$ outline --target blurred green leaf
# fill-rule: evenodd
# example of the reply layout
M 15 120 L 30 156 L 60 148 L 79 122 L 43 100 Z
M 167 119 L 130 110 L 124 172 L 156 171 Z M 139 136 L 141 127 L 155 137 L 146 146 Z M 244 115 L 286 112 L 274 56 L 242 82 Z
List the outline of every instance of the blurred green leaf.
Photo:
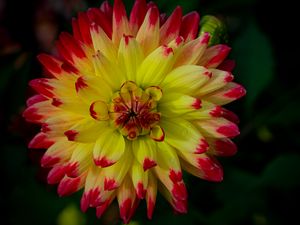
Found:
M 268 164 L 265 170 L 262 175 L 261 180 L 262 184 L 286 189 L 298 186 L 299 188 L 300 184 L 300 156 L 295 154 L 291 154 L 287 155 L 284 155 L 280 156 L 272 161 L 272 162 Z
M 254 21 L 250 21 L 241 34 L 236 40 L 233 44 L 233 51 L 232 53 L 237 63 L 236 73 L 238 74 L 236 77 L 238 81 L 242 83 L 246 88 L 247 92 L 246 99 L 246 110 L 249 116 L 251 113 L 252 107 L 258 97 L 264 89 L 268 86 L 271 81 L 273 77 L 274 62 L 272 53 L 272 49 L 269 41 L 265 35 L 260 31 Z
M 57 224 L 60 225 L 82 225 L 86 224 L 84 214 L 73 204 L 71 204 L 69 205 L 61 211 L 60 215 L 59 213 Z

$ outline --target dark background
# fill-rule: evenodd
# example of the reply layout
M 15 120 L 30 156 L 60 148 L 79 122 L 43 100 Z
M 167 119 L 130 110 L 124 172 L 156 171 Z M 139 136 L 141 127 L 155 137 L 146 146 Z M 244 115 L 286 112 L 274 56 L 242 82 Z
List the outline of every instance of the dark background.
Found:
M 234 71 L 235 79 L 247 88 L 247 96 L 228 106 L 240 115 L 241 134 L 236 140 L 240 151 L 233 157 L 221 159 L 225 173 L 224 181 L 220 183 L 211 183 L 186 175 L 185 179 L 189 193 L 189 213 L 182 216 L 174 215 L 171 208 L 160 195 L 158 199 L 153 220 L 147 221 L 144 201 L 139 207 L 131 225 L 153 224 L 162 225 L 166 224 L 235 225 L 269 225 L 290 224 L 294 220 L 298 221 L 300 195 L 298 194 L 300 186 L 300 137 L 299 126 L 300 104 L 299 53 L 299 37 L 297 33 L 299 29 L 297 7 L 288 1 L 282 1 L 278 4 L 273 1 L 237 0 L 179 0 L 175 1 L 155 0 L 162 12 L 170 13 L 177 5 L 181 5 L 185 13 L 196 9 L 203 15 L 212 14 L 223 18 L 227 24 L 229 36 L 229 45 L 233 47 L 230 57 L 236 60 L 237 66 Z M 21 115 L 27 97 L 32 94 L 27 85 L 29 80 L 41 76 L 42 72 L 35 56 L 41 52 L 53 52 L 54 40 L 62 30 L 70 30 L 70 20 L 78 11 L 82 11 L 92 6 L 100 6 L 101 0 L 46 0 L 40 1 L 0 0 L 0 129 L 1 145 L 0 150 L 1 192 L 0 199 L 1 211 L 0 223 L 6 225 L 52 225 L 119 224 L 117 206 L 113 205 L 99 221 L 91 209 L 85 215 L 79 211 L 80 193 L 60 199 L 56 193 L 56 187 L 45 184 L 46 170 L 39 168 L 39 159 L 43 152 L 35 150 L 28 150 L 26 146 L 31 137 L 35 134 L 38 128 L 24 122 Z M 125 3 L 129 9 L 134 1 L 129 0 Z

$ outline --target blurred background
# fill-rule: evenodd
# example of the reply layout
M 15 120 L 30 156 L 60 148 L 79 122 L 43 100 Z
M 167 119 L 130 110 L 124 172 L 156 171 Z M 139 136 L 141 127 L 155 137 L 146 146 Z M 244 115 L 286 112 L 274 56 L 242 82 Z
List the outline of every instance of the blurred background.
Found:
M 189 212 L 185 215 L 174 215 L 171 208 L 160 195 L 158 198 L 153 220 L 147 222 L 145 202 L 140 205 L 130 225 L 154 224 L 161 225 L 169 224 L 174 225 L 188 224 L 211 225 L 272 225 L 291 224 L 291 221 L 298 221 L 300 194 L 300 134 L 299 130 L 300 100 L 300 84 L 299 73 L 296 69 L 299 63 L 297 26 L 293 22 L 297 21 L 296 7 L 286 0 L 277 5 L 272 1 L 240 0 L 154 0 L 159 6 L 162 12 L 170 13 L 177 5 L 182 5 L 184 14 L 195 9 L 203 16 L 209 14 L 215 15 L 224 20 L 228 30 L 229 44 L 233 49 L 229 58 L 235 59 L 237 64 L 234 73 L 237 82 L 241 83 L 247 88 L 247 96 L 227 106 L 240 116 L 241 135 L 235 140 L 240 150 L 234 157 L 219 159 L 224 167 L 225 175 L 223 183 L 212 183 L 187 175 L 185 179 L 189 193 Z M 41 76 L 42 70 L 36 59 L 36 55 L 41 52 L 54 52 L 54 42 L 60 32 L 65 30 L 71 31 L 70 20 L 79 11 L 92 7 L 100 6 L 102 0 L 0 0 L 0 131 L 1 143 L 0 152 L 1 159 L 0 168 L 2 181 L 0 187 L 1 225 L 100 225 L 121 224 L 118 215 L 117 205 L 113 205 L 101 219 L 97 219 L 93 210 L 89 210 L 86 214 L 80 212 L 79 203 L 81 192 L 63 199 L 57 196 L 55 186 L 47 185 L 45 181 L 47 170 L 39 168 L 39 160 L 43 152 L 26 148 L 27 143 L 37 131 L 38 127 L 25 123 L 21 116 L 26 100 L 32 93 L 28 88 L 27 81 Z M 129 10 L 134 0 L 126 0 L 126 5 Z

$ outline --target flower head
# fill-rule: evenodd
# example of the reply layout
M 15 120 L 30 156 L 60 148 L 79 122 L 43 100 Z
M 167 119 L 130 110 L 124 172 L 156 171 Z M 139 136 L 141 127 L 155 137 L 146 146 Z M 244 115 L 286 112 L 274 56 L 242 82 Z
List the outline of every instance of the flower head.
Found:
M 177 7 L 168 18 L 159 14 L 157 6 L 153 3 L 146 4 L 145 0 L 136 0 L 128 20 L 122 0 L 115 0 L 113 8 L 106 1 L 98 8 L 92 8 L 84 13 L 79 13 L 78 18 L 72 21 L 73 35 L 62 33 L 57 44 L 58 57 L 42 54 L 38 58 L 45 68 L 50 77 L 32 80 L 29 85 L 39 93 L 28 100 L 24 115 L 27 120 L 41 125 L 41 132 L 37 134 L 29 144 L 29 148 L 43 148 L 47 149 L 41 161 L 42 166 L 51 168 L 47 179 L 50 184 L 58 183 L 58 194 L 63 197 L 84 188 L 80 206 L 84 212 L 90 207 L 95 207 L 99 217 L 115 198 L 119 204 L 121 217 L 126 224 L 130 219 L 142 198 L 147 202 L 148 218 L 152 217 L 158 189 L 178 213 L 187 212 L 187 192 L 182 176 L 182 169 L 200 178 L 213 181 L 221 181 L 223 174 L 222 169 L 214 156 L 228 156 L 236 153 L 236 147 L 230 139 L 239 134 L 236 115 L 221 106 L 242 97 L 246 93 L 242 86 L 233 82 L 233 76 L 226 68 L 227 62 L 223 62 L 231 48 L 221 44 L 209 47 L 210 34 L 204 32 L 198 38 L 199 15 L 195 12 L 182 16 L 181 8 Z

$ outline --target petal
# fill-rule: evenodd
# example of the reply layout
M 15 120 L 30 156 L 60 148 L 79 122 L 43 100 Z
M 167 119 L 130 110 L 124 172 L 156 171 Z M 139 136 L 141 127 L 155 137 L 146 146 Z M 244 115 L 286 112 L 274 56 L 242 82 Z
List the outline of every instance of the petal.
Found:
M 103 131 L 107 128 L 108 124 L 106 121 L 97 121 L 91 118 L 86 118 L 88 119 L 84 119 L 77 123 L 72 127 L 64 133 L 67 137 L 69 141 L 81 142 L 85 143 L 88 142 L 92 142 L 96 141 Z
M 144 20 L 143 24 L 141 26 L 137 34 L 136 39 L 140 44 L 145 56 L 146 56 L 152 52 L 152 51 L 158 47 L 159 43 L 159 39 L 160 35 L 159 30 L 159 13 L 157 7 L 152 7 L 150 8 L 149 8 Z
M 170 174 L 172 170 L 173 172 L 171 173 L 178 173 L 180 170 L 181 172 L 180 165 L 176 150 L 171 146 L 165 142 L 159 142 L 161 143 L 157 143 L 158 147 L 157 156 L 157 160 L 159 167 L 170 171 Z
M 208 145 L 201 133 L 196 129 L 196 127 L 189 122 L 185 120 L 178 117 L 177 117 L 170 120 L 164 119 L 161 121 L 161 125 L 164 129 L 166 134 L 165 138 L 166 142 L 175 148 L 181 151 L 184 151 L 192 153 L 197 153 L 197 154 L 205 152 L 208 148 Z
M 43 156 L 41 160 L 41 166 L 44 167 L 53 167 L 54 165 L 61 164 L 69 160 L 77 144 L 70 142 L 69 142 L 63 138 L 60 138 L 60 140 L 57 140 L 54 144 L 49 147 Z
M 149 138 L 145 137 L 139 137 L 138 139 L 132 142 L 132 147 L 133 153 L 138 162 L 143 166 L 144 171 L 145 171 L 157 165 L 156 158 L 157 150 L 157 146 L 156 142 Z
M 84 187 L 85 179 L 86 181 L 87 172 L 84 173 L 77 177 L 73 178 L 66 176 L 60 181 L 57 191 L 58 191 L 58 195 L 61 197 L 70 195 Z
M 183 119 L 190 120 L 204 120 L 211 119 L 215 118 L 220 117 L 223 115 L 222 108 L 219 106 L 206 101 L 201 101 L 201 107 L 200 109 L 189 112 L 183 115 L 182 116 Z
M 174 117 L 183 115 L 183 114 L 197 110 L 201 108 L 201 103 L 200 99 L 195 98 L 188 95 L 184 95 L 179 93 L 166 93 L 168 94 L 164 94 L 158 106 L 158 111 L 162 113 L 162 115 L 164 115 L 168 117 Z
M 219 138 L 234 137 L 238 135 L 240 133 L 238 128 L 236 124 L 229 121 L 223 118 L 214 118 L 216 119 L 207 120 L 203 120 L 195 121 L 194 123 L 204 136 L 211 137 Z
M 211 73 L 205 68 L 200 66 L 192 65 L 185 65 L 176 68 L 169 73 L 164 80 L 161 85 L 162 88 L 165 93 L 170 92 L 178 92 L 186 94 L 193 94 L 200 89 L 200 87 L 204 84 L 210 79 Z
M 88 116 L 89 114 L 89 105 L 82 101 L 80 98 L 76 97 L 63 97 L 59 98 L 53 98 L 52 101 L 52 105 L 58 108 L 71 113 L 78 114 L 82 116 Z M 81 107 L 78 107 L 79 106 Z
M 102 121 L 109 120 L 109 114 L 108 107 L 107 103 L 106 103 L 102 101 L 96 101 L 92 103 L 90 107 L 90 115 L 96 120 Z
M 223 87 L 228 83 L 232 81 L 234 77 L 233 76 L 230 72 L 220 70 L 216 69 L 209 69 L 212 75 L 208 82 L 197 91 L 196 94 L 198 96 L 202 96 L 210 93 L 219 89 Z
M 131 152 L 131 149 L 127 149 L 131 146 L 127 144 L 126 149 L 124 153 L 120 159 L 114 164 L 108 167 L 104 168 L 103 167 L 104 179 L 104 190 L 107 191 L 113 190 L 119 187 L 122 183 L 125 177 L 128 173 L 130 169 L 130 168 L 133 164 L 133 156 Z
M 143 167 L 141 165 L 137 160 L 133 160 L 132 166 L 131 169 L 131 176 L 134 187 L 136 191 L 136 194 L 139 199 L 143 199 L 145 196 L 148 184 L 148 171 L 144 171 Z
M 180 35 L 184 38 L 186 42 L 193 40 L 197 35 L 199 26 L 200 18 L 199 14 L 196 12 L 191 12 L 187 14 L 186 14 L 182 19 L 180 31 Z
M 60 182 L 63 178 L 64 177 L 66 172 L 65 169 L 65 165 L 63 164 L 61 165 L 56 165 L 50 170 L 48 174 L 47 179 L 48 184 L 56 184 Z
M 203 57 L 198 61 L 198 65 L 205 66 L 203 67 L 210 68 L 215 68 L 219 66 L 222 63 L 229 53 L 231 49 L 231 48 L 225 45 L 218 44 L 207 49 L 203 55 Z
M 120 187 L 117 191 L 117 198 L 120 210 L 120 216 L 123 221 L 123 223 L 127 224 L 129 222 L 135 211 L 137 206 L 138 206 L 139 201 L 136 197 L 135 190 L 133 186 L 132 182 L 129 176 L 127 176 Z
M 101 135 L 98 139 L 95 145 L 93 152 L 94 157 L 94 161 L 96 165 L 102 167 L 106 167 L 111 165 L 117 162 L 123 154 L 125 150 L 125 141 L 123 135 L 121 134 L 117 131 L 111 129 L 107 129 L 102 131 Z
M 89 207 L 94 207 L 99 206 L 99 205 L 104 203 L 103 196 L 104 191 L 103 187 L 104 179 L 102 168 L 97 167 L 93 165 L 89 168 L 85 183 L 85 187 L 84 192 L 81 199 L 81 209 L 84 213 L 88 208 Z
M 82 174 L 83 174 L 83 172 L 87 171 L 91 164 L 93 163 L 92 158 L 92 152 L 94 145 L 95 144 L 85 144 L 81 143 L 77 145 L 72 154 L 71 158 L 68 162 L 67 166 L 66 167 L 66 172 L 67 176 L 72 177 L 76 177 Z
M 135 36 L 137 33 L 144 20 L 145 16 L 147 12 L 147 8 L 146 1 L 144 0 L 136 0 L 133 7 L 131 11 L 130 18 L 130 27 L 133 35 Z
M 177 67 L 182 65 L 193 64 L 197 64 L 198 61 L 205 53 L 210 37 L 209 33 L 202 33 L 198 38 L 194 40 L 189 42 L 181 48 L 177 55 L 176 61 L 174 67 Z M 198 64 L 201 65 L 202 67 L 202 64 Z
M 111 60 L 116 60 L 117 58 L 117 49 L 113 43 L 110 38 L 98 24 L 94 23 L 92 23 L 90 29 L 92 39 L 95 52 L 99 51 L 107 58 Z
M 101 4 L 100 9 L 106 16 L 108 19 L 112 19 L 113 9 L 112 7 L 107 0 L 106 0 Z
M 125 82 L 125 77 L 115 62 L 109 60 L 103 55 L 98 51 L 93 57 L 93 62 L 95 69 L 96 75 L 99 76 L 111 87 L 112 91 L 116 91 L 120 89 L 121 84 Z
M 236 83 L 230 82 L 224 87 L 214 92 L 202 97 L 203 100 L 209 101 L 215 104 L 222 105 L 228 104 L 229 103 L 244 96 L 246 94 L 246 90 L 240 85 Z
M 127 79 L 128 80 L 135 81 L 136 79 L 136 74 L 139 67 L 144 57 L 143 58 L 143 53 L 141 48 L 139 44 L 136 40 L 136 39 L 131 36 L 128 36 L 124 35 L 121 40 L 119 48 L 118 56 L 118 60 L 119 64 L 122 69 L 123 72 Z
M 44 54 L 39 54 L 37 58 L 47 71 L 55 77 L 59 77 L 61 75 L 62 71 L 61 64 L 62 66 L 63 62 L 54 57 L 50 55 Z
M 222 156 L 222 157 L 235 155 L 234 154 L 237 152 L 237 147 L 230 139 L 226 138 L 217 139 L 213 138 L 207 138 L 207 140 L 209 144 L 209 148 L 208 153 L 218 156 Z
M 87 14 L 92 25 L 94 23 L 100 26 L 101 28 L 105 33 L 110 40 L 112 36 L 112 21 L 106 16 L 104 12 L 97 8 L 90 8 L 87 12 Z M 93 39 L 93 44 L 95 47 L 95 43 L 96 43 Z M 93 26 L 95 26 L 94 24 Z
M 47 149 L 48 148 L 55 143 L 56 138 L 52 138 L 50 137 L 46 134 L 42 132 L 40 132 L 29 142 L 28 147 L 28 148 L 35 149 L 39 149 L 43 148 Z
M 143 86 L 144 87 L 152 86 L 156 86 L 162 82 L 167 74 L 170 72 L 174 62 L 174 56 L 173 49 L 169 47 L 166 46 L 162 46 L 158 48 L 145 58 L 140 67 L 137 74 L 137 83 Z
M 111 98 L 112 94 L 112 89 L 108 86 L 104 80 L 99 77 L 95 76 L 82 76 L 77 79 L 77 80 L 75 84 L 76 90 L 80 98 L 88 104 L 90 104 L 95 101 L 100 100 L 101 100 L 108 103 Z
M 152 219 L 152 217 L 155 205 L 157 193 L 157 179 L 150 170 L 148 176 L 148 184 L 146 192 L 146 196 L 147 210 L 147 215 L 148 219 Z
M 177 177 L 175 178 L 180 178 L 173 181 L 171 174 L 168 170 L 164 170 L 157 166 L 157 167 L 154 168 L 155 173 L 158 178 L 168 190 L 171 194 L 173 199 L 182 200 L 180 201 L 187 200 L 187 191 L 184 183 L 182 179 L 182 174 L 180 170 L 179 174 L 181 174 Z
M 78 14 L 78 22 L 81 35 L 83 42 L 87 45 L 92 45 L 92 41 L 90 31 L 90 22 L 88 17 L 86 13 L 82 12 L 81 12 L 79 13 Z
M 113 8 L 113 29 L 112 40 L 116 47 L 117 46 L 118 46 L 123 34 L 127 35 L 131 35 L 131 31 L 130 33 L 128 18 L 127 17 L 125 8 L 123 3 L 122 0 L 115 0 Z
M 219 182 L 223 180 L 223 170 L 220 164 L 212 157 L 204 153 L 205 154 L 192 154 L 180 152 L 181 153 L 179 153 L 184 160 L 181 160 L 181 162 L 182 168 L 193 175 L 206 180 Z
M 187 200 L 180 200 L 173 197 L 170 192 L 163 184 L 159 183 L 158 182 L 158 187 L 159 191 L 172 206 L 175 212 L 178 213 L 183 214 L 187 213 Z
M 173 12 L 163 25 L 161 26 L 160 31 L 160 42 L 162 45 L 168 43 L 177 37 L 178 37 L 180 31 L 182 15 L 182 11 L 181 7 L 177 6 Z

